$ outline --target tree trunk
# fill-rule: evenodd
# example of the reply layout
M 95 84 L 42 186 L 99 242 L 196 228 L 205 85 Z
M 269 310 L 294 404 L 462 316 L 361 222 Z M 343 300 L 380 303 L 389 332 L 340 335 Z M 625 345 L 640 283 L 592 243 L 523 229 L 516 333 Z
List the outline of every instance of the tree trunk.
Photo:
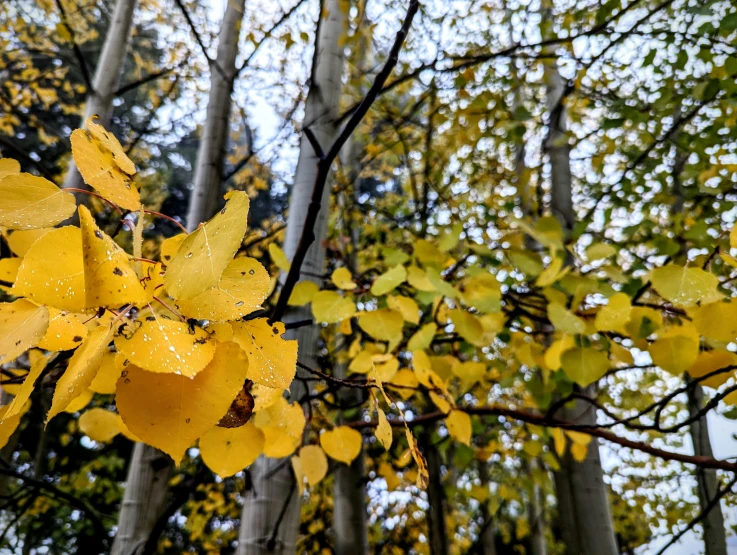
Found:
M 538 472 L 538 463 L 537 459 L 531 459 L 527 465 L 527 471 L 530 481 L 530 486 L 528 494 L 528 517 L 531 537 L 530 541 L 531 545 L 531 555 L 546 555 L 547 551 L 547 546 L 545 532 L 545 523 L 544 500 L 542 491 L 536 480 L 536 475 Z
M 245 0 L 228 0 L 220 31 L 217 60 L 211 67 L 211 86 L 203 139 L 199 149 L 194 191 L 190 203 L 190 216 L 187 221 L 187 228 L 190 232 L 196 229 L 200 221 L 208 218 L 215 214 L 220 193 L 220 181 L 231 103 L 230 95 L 239 35 Z M 143 547 L 157 521 L 164 510 L 168 487 L 168 480 L 173 468 L 171 458 L 153 447 L 137 443 L 130 463 L 125 494 L 119 517 L 118 530 L 112 550 L 113 555 L 122 555 L 137 551 Z M 225 70 L 230 77 L 224 80 L 216 65 Z M 207 204 L 203 199 L 211 199 Z
M 190 200 L 187 218 L 187 225 L 190 230 L 196 229 L 197 225 L 209 218 L 217 211 L 221 197 L 222 173 L 223 164 L 229 133 L 229 122 L 232 104 L 231 97 L 236 70 L 235 63 L 238 52 L 238 43 L 245 4 L 245 0 L 229 0 L 226 4 L 226 8 L 220 29 L 216 62 L 210 65 L 210 87 L 206 118 L 198 153 L 193 190 Z
M 480 510 L 482 527 L 478 541 L 478 555 L 496 555 L 495 528 L 492 515 L 490 513 L 487 501 L 482 501 Z M 478 461 L 479 471 L 479 476 L 482 486 L 488 490 L 489 484 L 488 461 Z
M 559 524 L 568 555 L 617 555 L 618 551 L 606 486 L 603 480 L 598 441 L 592 437 L 585 460 L 579 463 L 568 452 L 562 457 L 560 469 L 554 473 L 558 505 Z M 549 129 L 544 148 L 549 157 L 551 169 L 551 211 L 560 222 L 565 234 L 570 235 L 575 219 L 572 200 L 572 186 L 570 164 L 570 148 L 566 134 L 566 110 L 564 100 L 564 83 L 558 71 L 556 62 L 545 63 L 546 101 L 549 117 Z M 596 413 L 591 405 L 580 401 L 575 401 L 559 412 L 562 419 L 580 424 L 596 425 Z
M 716 503 L 702 521 L 704 535 L 705 555 L 727 555 L 726 537 L 721 503 Z M 697 467 L 696 472 L 698 497 L 702 511 L 715 498 L 719 489 L 719 481 L 715 470 Z M 689 430 L 693 445 L 695 455 L 712 458 L 714 456 L 710 440 L 706 414 L 690 425 Z M 703 407 L 705 402 L 703 388 L 698 383 L 688 394 L 688 406 L 690 415 L 697 414 Z
M 427 491 L 429 508 L 427 514 L 427 520 L 431 555 L 449 555 L 449 545 L 445 517 L 445 493 L 441 475 L 441 457 L 436 447 L 432 444 L 429 431 L 425 430 L 422 434 L 423 449 L 426 458 L 429 477 L 428 489 Z
M 237 555 L 290 554 L 296 553 L 296 543 L 300 518 L 300 501 L 291 467 L 286 461 L 261 457 L 250 468 L 250 483 L 245 495 Z M 336 119 L 342 87 L 341 81 L 344 57 L 341 41 L 347 23 L 347 7 L 342 0 L 325 0 L 319 22 L 310 85 L 306 102 L 303 127 L 309 127 L 320 144 L 326 149 L 336 134 Z M 289 213 L 284 250 L 289 260 L 293 258 L 302 235 L 316 177 L 318 160 L 309 142 L 303 135 L 300 144 L 300 152 L 289 204 Z M 321 210 L 315 226 L 316 239 L 309 249 L 303 265 L 304 275 L 321 275 L 324 269 L 330 187 L 326 186 L 321 202 Z M 316 367 L 319 333 L 319 326 L 306 326 L 287 332 L 287 337 L 299 341 L 298 361 L 310 367 Z M 300 400 L 306 392 L 301 382 L 295 380 L 289 393 L 293 400 Z M 311 317 L 310 311 L 301 307 L 289 312 L 290 319 L 297 320 Z M 321 284 L 320 278 L 307 278 L 317 282 Z
M 726 537 L 721 503 L 716 503 L 702 521 L 704 535 L 705 555 L 727 555 Z M 672 169 L 673 189 L 673 198 L 672 211 L 673 215 L 683 215 L 685 204 L 681 175 L 686 162 L 687 155 L 678 148 L 678 132 L 673 134 L 674 152 L 674 164 Z M 719 490 L 719 481 L 715 470 L 710 469 L 696 468 L 697 490 L 700 508 L 704 510 L 713 500 Z M 704 415 L 689 426 L 689 431 L 693 445 L 694 455 L 700 456 L 713 457 L 713 452 L 710 440 L 707 415 Z M 704 390 L 700 384 L 696 384 L 693 388 L 688 391 L 688 409 L 691 416 L 698 414 L 704 405 Z M 687 258 L 688 247 L 685 241 L 680 241 L 680 256 Z M 681 108 L 674 115 L 674 119 L 681 116 Z M 684 380 L 688 385 L 689 377 L 687 373 Z
M 338 464 L 335 469 L 334 487 L 333 530 L 335 536 L 334 551 L 336 555 L 369 555 L 365 479 L 365 463 L 363 449 L 350 465 Z M 350 138 L 343 151 L 342 164 L 344 172 L 345 190 L 353 192 L 353 200 L 357 197 L 360 158 L 362 149 L 359 141 Z M 348 196 L 344 192 L 338 198 L 346 225 L 350 251 L 346 256 L 347 266 L 354 275 L 357 271 L 358 227 L 350 218 Z M 340 405 L 354 407 L 366 399 L 363 390 L 352 388 L 342 388 L 337 394 Z M 341 410 L 340 420 L 343 424 L 361 419 L 361 412 L 356 409 Z M 347 378 L 347 361 L 337 363 L 334 367 L 334 376 L 340 379 Z M 336 339 L 336 344 L 343 350 L 347 349 L 352 337 L 340 335 Z
M 101 125 L 108 127 L 112 116 L 114 95 L 119 86 L 132 29 L 133 17 L 138 0 L 117 0 L 114 10 L 112 19 L 107 32 L 101 54 L 98 60 L 93 83 L 94 90 L 88 92 L 85 109 L 84 120 L 96 114 Z M 64 188 L 86 188 L 73 160 L 72 159 L 64 180 Z
M 132 555 L 138 552 L 145 544 L 153 527 L 164 509 L 172 465 L 169 457 L 153 447 L 140 443 L 136 443 L 131 458 L 124 496 L 118 521 L 117 531 L 111 552 L 112 555 Z

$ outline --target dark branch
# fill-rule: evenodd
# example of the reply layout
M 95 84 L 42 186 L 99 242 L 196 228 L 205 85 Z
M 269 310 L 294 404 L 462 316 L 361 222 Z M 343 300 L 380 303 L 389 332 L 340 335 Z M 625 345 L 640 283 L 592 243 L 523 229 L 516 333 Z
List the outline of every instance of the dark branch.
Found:
M 312 196 L 305 222 L 304 230 L 290 268 L 270 320 L 272 322 L 280 320 L 286 310 L 288 300 L 294 287 L 299 280 L 303 263 L 310 245 L 315 241 L 315 234 L 314 229 L 321 206 L 321 201 L 331 166 L 341 149 L 375 101 L 396 64 L 398 60 L 398 56 L 419 7 L 419 0 L 410 0 L 409 7 L 401 27 L 396 36 L 387 61 L 364 98 L 339 135 L 333 142 L 324 158 L 318 161 L 318 170 Z

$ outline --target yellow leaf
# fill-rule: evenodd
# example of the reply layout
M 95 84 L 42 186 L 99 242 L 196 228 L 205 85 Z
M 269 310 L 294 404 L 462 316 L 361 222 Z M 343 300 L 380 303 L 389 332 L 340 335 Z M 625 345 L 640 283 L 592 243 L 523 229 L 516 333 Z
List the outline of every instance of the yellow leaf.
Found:
M 302 306 L 311 302 L 316 294 L 319 290 L 319 286 L 315 282 L 309 281 L 301 281 L 295 285 L 288 301 L 288 305 L 293 306 Z
M 570 448 L 571 454 L 576 461 L 580 463 L 585 460 L 588 452 L 588 446 L 577 443 L 573 443 Z
M 472 431 L 472 425 L 470 416 L 466 413 L 458 410 L 452 410 L 446 418 L 446 424 L 449 433 L 452 438 L 461 443 L 470 446 Z
M 608 299 L 608 304 L 600 309 L 596 315 L 595 322 L 595 326 L 598 331 L 615 331 L 622 330 L 629 321 L 632 307 L 629 296 L 623 293 L 617 293 Z
M 411 351 L 421 351 L 429 348 L 437 330 L 436 324 L 432 323 L 428 323 L 423 326 L 416 332 L 412 336 L 408 342 L 407 348 Z
M 296 483 L 298 487 L 299 495 L 302 495 L 304 492 L 304 482 L 306 478 L 302 465 L 301 458 L 297 455 L 293 455 L 290 460 L 294 475 Z
M 196 326 L 191 330 L 186 323 L 173 321 L 154 315 L 148 315 L 139 328 L 128 338 L 123 335 L 116 337 L 115 342 L 116 348 L 133 364 L 144 370 L 157 373 L 172 373 L 192 377 L 202 370 L 209 364 L 216 352 L 216 341 L 212 340 L 208 333 Z
M 83 392 L 69 403 L 63 411 L 68 413 L 73 414 L 80 411 L 88 405 L 94 396 L 94 392 L 89 389 L 85 389 Z
M 730 242 L 730 248 L 737 248 L 737 223 L 732 229 L 729 236 Z
M 93 120 L 98 116 L 93 116 L 85 120 L 85 126 L 92 136 L 97 142 L 99 147 L 104 151 L 110 152 L 117 166 L 125 173 L 132 176 L 136 171 L 135 164 L 130 160 L 116 137 L 102 126 Z
M 369 312 L 362 312 L 358 318 L 358 323 L 361 328 L 372 337 L 377 340 L 390 342 L 388 350 L 390 353 L 396 345 L 401 341 L 403 325 L 404 321 L 400 312 L 392 309 L 380 309 Z
M 283 396 L 284 390 L 280 388 L 272 388 L 259 384 L 254 384 L 251 389 L 250 392 L 254 399 L 254 407 L 253 411 L 256 412 L 269 407 L 276 403 Z
M 561 458 L 565 452 L 566 442 L 565 434 L 562 429 L 558 428 L 554 428 L 552 432 L 556 454 Z
M 0 179 L 0 225 L 10 229 L 26 230 L 51 227 L 67 219 L 73 215 L 76 205 L 74 195 L 61 190 L 53 183 L 41 177 L 37 177 L 27 173 L 8 174 Z
M 255 414 L 253 422 L 264 432 L 265 438 L 264 454 L 268 457 L 277 458 L 285 457 L 291 454 L 298 448 L 302 441 L 302 436 L 306 422 L 302 407 L 297 403 L 289 404 L 283 397 L 279 397 L 273 404 Z
M 725 343 L 733 341 L 737 336 L 737 306 L 732 306 L 732 302 L 716 302 L 702 305 L 693 313 L 693 322 L 700 335 L 713 340 Z
M 19 268 L 22 262 L 22 258 L 7 258 L 3 259 L 0 259 L 0 281 L 12 283 L 15 281 Z
M 481 273 L 464 280 L 462 297 L 463 301 L 466 305 L 474 307 L 481 312 L 499 312 L 501 309 L 501 285 L 497 280 L 495 276 L 489 273 Z
M 376 296 L 385 295 L 393 290 L 407 279 L 407 272 L 403 265 L 397 265 L 386 272 L 378 276 L 371 286 L 371 293 Z
M 168 265 L 164 281 L 167 292 L 176 300 L 191 299 L 217 284 L 221 276 L 240 246 L 245 233 L 249 206 L 249 198 L 245 192 L 232 191 L 225 197 L 228 199 L 224 208 L 209 221 L 185 238 L 176 254 Z
M 388 421 L 385 413 L 381 408 L 377 407 L 377 418 L 378 424 L 375 431 L 375 435 L 387 452 L 391 447 L 393 437 L 391 426 Z
M 406 322 L 414 324 L 419 324 L 420 318 L 420 311 L 416 302 L 410 298 L 402 296 L 389 296 L 387 299 L 387 304 L 389 308 L 399 311 Z
M 270 243 L 268 247 L 269 254 L 273 262 L 278 268 L 284 272 L 289 272 L 291 264 L 283 250 L 275 243 Z
M 47 417 L 47 422 L 60 412 L 66 409 L 68 405 L 88 388 L 95 376 L 100 366 L 104 354 L 112 338 L 113 328 L 109 326 L 101 325 L 91 332 L 83 343 L 77 349 L 69 361 L 68 367 L 58 382 L 53 396 L 51 408 Z
M 561 356 L 561 364 L 563 370 L 569 378 L 581 386 L 584 387 L 600 379 L 610 368 L 610 363 L 606 354 L 591 348 L 585 348 L 577 347 L 566 351 Z
M 317 321 L 331 324 L 339 322 L 352 316 L 355 312 L 355 305 L 350 299 L 343 297 L 335 291 L 319 291 L 312 299 L 312 311 Z
M 117 414 L 118 426 L 122 435 L 131 441 L 141 443 L 141 439 L 134 435 L 127 427 L 123 421 L 119 414 Z
M 226 428 L 215 426 L 208 431 L 199 441 L 199 448 L 203 460 L 208 467 L 222 478 L 226 478 L 231 476 L 251 465 L 263 451 L 265 440 L 264 433 L 252 423 L 249 422 L 242 426 L 234 428 Z
M 190 318 L 218 321 L 236 320 L 261 308 L 261 304 L 267 297 L 270 283 L 270 279 L 267 271 L 259 262 L 252 258 L 241 257 L 233 260 L 226 267 L 217 285 L 190 299 L 180 300 L 175 303 L 177 308 L 181 313 Z
M 449 312 L 449 316 L 454 326 L 456 332 L 469 343 L 476 346 L 481 347 L 485 345 L 484 336 L 484 331 L 481 322 L 476 316 L 461 309 L 454 309 Z
M 81 415 L 79 419 L 80 430 L 94 441 L 105 443 L 113 439 L 121 431 L 119 425 L 119 419 L 117 414 L 101 408 L 92 408 Z
M 43 337 L 49 325 L 49 311 L 44 307 L 38 306 L 25 299 L 19 299 L 11 303 L 0 303 L 0 363 L 6 363 L 15 359 L 28 349 L 36 345 Z
M 436 291 L 436 287 L 430 280 L 425 272 L 416 266 L 411 266 L 406 269 L 408 283 L 413 287 L 419 291 L 428 292 L 432 292 Z
M 90 391 L 102 394 L 111 394 L 115 392 L 117 382 L 123 370 L 124 355 L 113 352 L 109 350 L 105 350 L 97 373 L 89 386 Z
M 545 365 L 548 369 L 553 371 L 558 370 L 561 366 L 561 357 L 562 353 L 571 348 L 575 347 L 575 340 L 572 336 L 564 335 L 561 339 L 554 341 L 546 351 L 544 357 Z
M 14 254 L 20 257 L 25 257 L 32 245 L 42 236 L 52 230 L 51 228 L 45 228 L 43 229 L 19 230 L 7 230 L 3 232 L 3 234 L 10 249 Z
M 562 270 L 564 262 L 563 258 L 558 256 L 554 256 L 549 266 L 542 271 L 538 276 L 536 280 L 536 286 L 541 287 L 545 287 L 553 284 L 566 273 Z
M 1 179 L 8 175 L 20 173 L 21 167 L 18 161 L 10 158 L 0 158 L 0 179 Z
M 334 459 L 349 465 L 360 453 L 362 446 L 362 438 L 361 433 L 354 429 L 346 426 L 339 426 L 331 430 L 324 432 L 320 437 L 320 443 L 327 455 Z
M 188 448 L 214 426 L 225 414 L 242 387 L 248 372 L 248 363 L 235 343 L 219 343 L 214 357 L 207 367 L 191 379 L 182 375 L 148 372 L 130 364 L 117 382 L 116 403 L 120 414 L 128 429 L 143 441 L 167 453 L 178 465 Z
M 80 315 L 70 313 L 49 307 L 49 326 L 44 336 L 38 345 L 41 348 L 50 351 L 57 351 L 70 350 L 76 348 L 86 338 L 88 331 Z
M 71 135 L 72 154 L 78 170 L 86 183 L 97 191 L 106 199 L 127 210 L 136 211 L 141 208 L 139 193 L 129 174 L 124 171 L 118 165 L 113 154 L 108 150 L 89 132 L 78 128 Z
M 184 240 L 188 237 L 188 233 L 181 233 L 166 239 L 161 243 L 160 250 L 160 258 L 164 265 L 168 265 L 169 261 L 175 256 Z
M 349 269 L 345 267 L 340 267 L 335 270 L 331 276 L 331 280 L 335 286 L 340 289 L 347 290 L 352 290 L 357 287 L 356 283 L 352 279 L 352 275 Z
M 390 464 L 384 461 L 379 464 L 378 474 L 385 479 L 387 486 L 388 491 L 395 491 L 401 484 L 401 480 Z
M 698 303 L 707 303 L 719 300 L 723 296 L 717 291 L 718 279 L 714 274 L 698 268 L 689 268 L 671 264 L 653 270 L 650 275 L 651 284 L 661 296 L 677 306 L 684 307 L 692 306 Z
M 426 462 L 418 447 L 417 442 L 405 422 L 405 433 L 410 452 L 418 468 L 418 472 L 416 482 L 417 488 L 424 489 L 428 486 L 429 480 L 429 476 Z
M 269 325 L 268 319 L 264 318 L 232 323 L 233 338 L 247 354 L 249 361 L 249 369 L 248 378 L 256 383 L 273 388 L 288 389 L 296 373 L 297 355 L 298 346 L 297 341 L 284 339 L 282 335 L 285 331 L 284 323 L 279 322 Z
M 699 354 L 696 360 L 687 370 L 688 374 L 693 378 L 701 378 L 706 375 L 721 369 L 729 369 L 699 381 L 700 384 L 716 389 L 722 385 L 734 375 L 737 368 L 727 368 L 737 366 L 737 354 L 731 352 L 724 349 L 716 349 L 709 351 L 704 351 Z
M 397 386 L 397 394 L 405 401 L 411 397 L 416 393 L 415 389 L 419 383 L 414 372 L 408 368 L 402 368 L 399 372 L 398 371 L 387 385 L 391 388 L 392 384 Z
M 698 334 L 692 324 L 688 323 L 681 326 L 673 326 L 658 334 L 658 338 L 647 348 L 654 364 L 675 375 L 680 375 L 690 367 L 696 360 L 699 354 L 699 347 L 700 343 Z
M 434 391 L 430 391 L 429 396 L 434 405 L 439 409 L 442 413 L 447 414 L 452 410 L 452 406 L 448 400 Z
M 12 291 L 14 295 L 26 296 L 39 303 L 74 312 L 82 312 L 85 308 L 86 301 L 84 267 L 82 249 L 82 240 L 79 228 L 69 226 L 49 231 L 35 241 L 26 254 L 20 268 Z
M 19 414 L 5 419 L 3 416 L 7 406 L 0 407 L 0 448 L 5 447 L 21 421 L 21 415 Z M 29 402 L 26 407 L 30 405 Z
M 34 389 L 36 383 L 40 375 L 45 368 L 48 362 L 48 357 L 41 356 L 34 359 L 30 369 L 24 381 L 7 410 L 2 417 L 3 420 L 21 414 L 23 408 L 29 399 Z
M 301 448 L 299 455 L 302 465 L 303 471 L 309 485 L 313 487 L 323 479 L 327 473 L 328 469 L 328 461 L 324 451 L 319 445 L 307 445 Z
M 570 335 L 583 334 L 586 332 L 586 323 L 581 319 L 569 311 L 561 304 L 553 302 L 548 305 L 548 318 L 555 328 L 557 330 Z
M 469 361 L 453 366 L 451 371 L 463 381 L 464 387 L 469 387 L 475 383 L 483 380 L 486 374 L 487 368 L 485 364 L 481 362 Z
M 80 206 L 79 211 L 82 239 L 86 301 L 86 308 L 95 308 L 99 307 L 114 308 L 130 303 L 144 303 L 146 296 L 136 273 L 129 263 L 128 255 L 108 236 L 99 229 L 88 209 L 84 206 Z

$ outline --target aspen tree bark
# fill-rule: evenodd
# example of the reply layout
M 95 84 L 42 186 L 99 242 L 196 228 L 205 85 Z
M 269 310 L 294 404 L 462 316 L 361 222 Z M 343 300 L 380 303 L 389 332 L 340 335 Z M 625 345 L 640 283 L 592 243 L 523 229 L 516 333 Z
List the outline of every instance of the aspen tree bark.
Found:
M 300 519 L 300 505 L 294 476 L 289 461 L 261 457 L 249 469 L 250 478 L 244 501 L 237 555 L 296 554 L 296 543 Z M 327 148 L 337 133 L 336 123 L 342 86 L 341 80 L 344 63 L 344 57 L 341 38 L 346 28 L 348 6 L 346 0 L 324 0 L 316 41 L 316 48 L 305 110 L 304 127 L 309 127 L 320 144 Z M 317 156 L 304 134 L 300 142 L 300 152 L 290 199 L 284 251 L 289 259 L 293 258 L 303 232 L 306 217 L 317 173 Z M 321 200 L 322 206 L 314 229 L 316 239 L 309 249 L 303 265 L 303 275 L 320 275 L 324 272 L 325 252 L 324 241 L 327 235 L 328 210 L 331 187 L 327 186 Z M 298 361 L 310 367 L 316 367 L 319 333 L 318 326 L 305 326 L 287 333 L 288 339 L 297 339 L 299 346 Z M 299 401 L 306 391 L 301 382 L 295 380 L 290 393 L 292 400 Z M 290 312 L 290 319 L 298 320 L 311 317 L 310 312 L 302 308 Z M 319 282 L 319 278 L 306 278 Z
M 535 479 L 538 467 L 537 459 L 531 459 L 527 466 L 527 472 L 531 481 L 531 485 L 529 489 L 527 506 L 531 537 L 530 539 L 532 555 L 546 555 L 547 551 L 547 546 L 545 534 L 545 524 L 544 501 L 541 489 Z
M 721 503 L 716 503 L 701 522 L 703 528 L 705 555 L 727 555 L 726 537 Z M 702 510 L 708 506 L 716 496 L 720 488 L 719 481 L 715 470 L 697 467 L 696 472 L 698 497 Z M 706 414 L 690 425 L 689 430 L 694 449 L 694 455 L 713 458 L 713 451 L 709 436 L 709 431 Z M 703 409 L 705 402 L 704 389 L 697 383 L 688 396 L 688 407 L 691 417 Z
M 496 555 L 495 528 L 493 518 L 489 510 L 487 502 L 482 502 L 480 511 L 482 519 L 481 523 L 483 528 L 482 528 L 478 542 L 479 546 L 478 555 Z M 482 486 L 488 489 L 489 484 L 488 461 L 478 461 L 479 472 L 479 476 Z
M 190 232 L 196 229 L 199 223 L 215 214 L 219 197 L 222 166 L 231 102 L 232 80 L 235 73 L 235 59 L 237 54 L 240 25 L 243 15 L 245 0 L 228 0 L 219 35 L 217 59 L 211 68 L 211 86 L 203 139 L 199 149 L 194 191 L 190 203 L 190 216 L 187 221 L 187 228 Z M 153 447 L 137 443 L 130 462 L 124 498 L 119 516 L 118 529 L 112 550 L 112 555 L 127 555 L 136 552 L 143 547 L 157 521 L 165 509 L 168 487 L 168 480 L 173 468 L 171 458 Z M 215 65 L 224 70 L 228 78 L 224 79 Z
M 429 478 L 427 494 L 429 507 L 427 519 L 430 548 L 431 555 L 449 555 L 449 544 L 445 518 L 445 492 L 441 477 L 441 456 L 436 447 L 432 444 L 429 431 L 425 430 L 422 434 L 423 451 L 427 461 L 427 467 Z
M 334 551 L 336 555 L 365 555 L 369 554 L 365 478 L 365 463 L 363 449 L 350 465 L 337 464 L 334 474 L 334 498 L 333 513 Z M 356 200 L 358 191 L 358 181 L 360 158 L 362 151 L 360 141 L 350 138 L 343 151 L 341 163 L 343 170 L 344 185 Z M 357 272 L 358 226 L 351 218 L 347 193 L 343 192 L 338 199 L 343 215 L 346 220 L 346 232 L 349 237 L 350 251 L 346 258 L 348 267 L 353 274 Z M 350 407 L 359 404 L 365 397 L 363 390 L 346 388 L 338 391 L 338 398 L 341 405 Z M 348 373 L 347 362 L 339 362 L 334 367 L 334 376 L 340 379 L 346 378 Z M 346 423 L 360 418 L 360 413 L 355 410 L 341 411 L 341 422 Z M 347 349 L 352 337 L 339 335 L 336 339 L 342 349 Z
M 85 109 L 84 120 L 96 114 L 101 125 L 108 127 L 112 116 L 114 95 L 119 86 L 133 25 L 133 17 L 138 0 L 117 0 L 110 25 L 107 32 L 101 54 L 98 60 L 93 83 L 93 90 L 88 92 Z M 84 183 L 72 159 L 65 177 L 64 188 L 85 188 Z
M 703 529 L 705 555 L 727 555 L 727 549 L 724 518 L 721 503 L 716 503 L 707 514 L 701 522 Z M 674 164 L 672 169 L 673 189 L 673 199 L 672 210 L 674 215 L 683 213 L 685 201 L 681 178 L 681 174 L 686 161 L 686 155 L 678 149 L 678 132 L 672 137 L 675 145 L 674 154 Z M 700 506 L 703 511 L 716 496 L 720 486 L 718 478 L 715 470 L 696 467 L 697 491 Z M 694 455 L 714 458 L 710 440 L 707 416 L 704 415 L 689 426 L 689 433 L 692 440 Z M 688 405 L 689 413 L 692 417 L 702 410 L 705 403 L 705 396 L 703 387 L 697 382 L 688 392 Z M 681 243 L 681 255 L 687 256 L 686 243 Z M 674 117 L 678 117 L 682 110 L 678 109 Z M 687 384 L 689 379 L 687 374 L 685 379 Z
M 124 495 L 117 526 L 117 531 L 111 551 L 111 555 L 134 555 L 143 547 L 157 520 L 164 510 L 172 464 L 168 456 L 153 447 L 140 443 L 136 443 L 131 457 Z
M 188 230 L 196 229 L 197 225 L 209 218 L 217 211 L 221 196 L 223 163 L 229 134 L 229 121 L 232 105 L 231 96 L 237 71 L 235 65 L 238 49 L 238 43 L 245 4 L 245 0 L 228 0 L 219 34 L 217 56 L 215 62 L 210 64 L 210 87 L 206 118 L 198 154 L 193 187 L 187 218 Z
M 603 479 L 598 441 L 593 437 L 588 446 L 586 457 L 581 463 L 574 460 L 569 451 L 561 458 L 561 468 L 554 475 L 558 504 L 559 523 L 567 555 L 617 555 L 618 551 L 606 486 Z M 572 200 L 572 185 L 570 165 L 570 147 L 566 138 L 567 119 L 565 105 L 563 101 L 564 83 L 558 71 L 556 62 L 545 63 L 546 103 L 550 119 L 548 135 L 544 148 L 549 157 L 551 170 L 551 210 L 560 222 L 567 236 L 573 228 L 575 216 Z M 560 411 L 560 418 L 577 424 L 596 425 L 596 412 L 592 405 L 579 401 L 573 402 Z

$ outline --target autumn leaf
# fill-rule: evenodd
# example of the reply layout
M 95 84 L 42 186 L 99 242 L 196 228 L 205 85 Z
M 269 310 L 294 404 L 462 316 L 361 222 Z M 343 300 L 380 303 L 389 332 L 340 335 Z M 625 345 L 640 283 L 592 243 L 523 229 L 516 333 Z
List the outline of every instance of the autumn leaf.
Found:
M 346 426 L 339 426 L 331 430 L 324 432 L 320 437 L 320 443 L 326 454 L 332 458 L 349 465 L 360 453 L 362 446 L 362 438 L 361 433 L 354 429 Z
M 182 375 L 146 371 L 132 364 L 127 366 L 117 383 L 116 402 L 120 414 L 128 429 L 143 441 L 169 454 L 178 465 L 186 450 L 215 425 L 226 412 L 243 385 L 248 371 L 248 362 L 234 343 L 219 343 L 212 360 L 207 367 L 191 378 Z
M 66 409 L 69 404 L 86 390 L 93 380 L 100 366 L 104 354 L 112 338 L 113 328 L 105 325 L 101 325 L 91 332 L 83 343 L 74 353 L 64 373 L 57 383 L 52 400 L 51 408 L 47 416 L 47 422 L 60 412 Z
M 224 428 L 216 426 L 210 429 L 199 441 L 199 447 L 203 461 L 214 472 L 222 478 L 226 478 L 231 476 L 251 465 L 263 451 L 265 440 L 265 434 L 251 422 L 235 428 Z
M 0 363 L 10 362 L 15 359 L 28 349 L 38 344 L 44 336 L 49 325 L 49 312 L 45 307 L 36 305 L 26 299 L 19 299 L 11 303 L 0 303 Z
M 10 229 L 26 230 L 51 227 L 71 217 L 76 209 L 76 201 L 73 195 L 60 189 L 53 183 L 41 177 L 37 177 L 27 173 L 16 173 L 6 175 L 0 178 L 0 225 Z
M 249 199 L 246 193 L 239 191 L 231 191 L 226 197 L 227 201 L 225 207 L 209 221 L 187 236 L 182 242 L 176 254 L 168 264 L 164 281 L 167 292 L 177 300 L 191 299 L 216 285 L 239 247 L 245 234 L 249 207 Z
M 249 369 L 248 378 L 254 382 L 272 388 L 288 389 L 296 373 L 297 355 L 297 342 L 283 339 L 282 336 L 285 331 L 284 324 L 280 322 L 270 325 L 265 317 L 259 319 L 232 323 L 233 338 L 247 354 L 249 362 Z

